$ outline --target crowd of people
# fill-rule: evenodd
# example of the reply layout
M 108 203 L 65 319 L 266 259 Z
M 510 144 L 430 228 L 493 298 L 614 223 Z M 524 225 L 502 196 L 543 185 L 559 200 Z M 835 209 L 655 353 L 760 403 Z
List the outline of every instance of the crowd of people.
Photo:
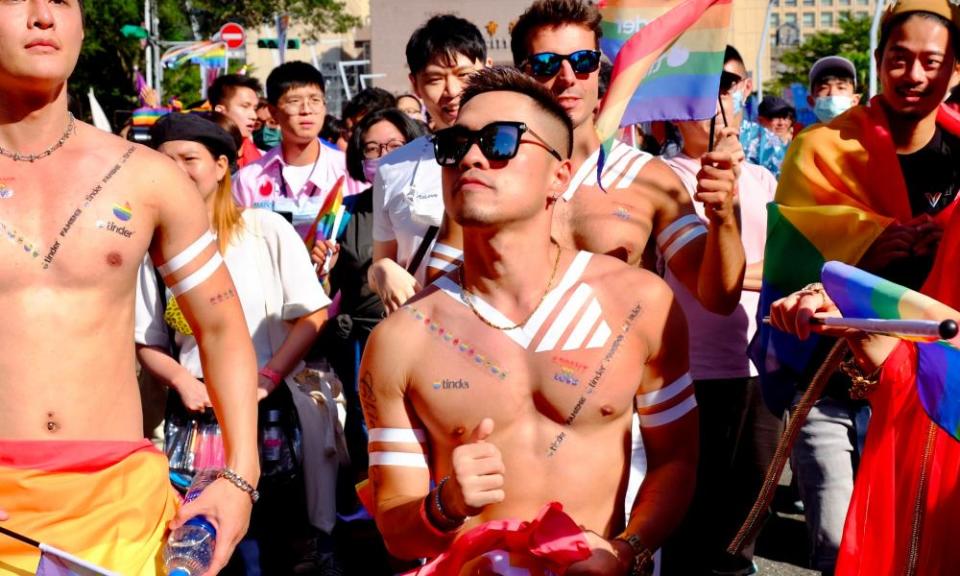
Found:
M 745 117 L 755 89 L 740 52 L 727 46 L 714 117 L 624 128 L 602 163 L 595 121 L 611 73 L 600 51 L 601 13 L 587 0 L 534 0 L 511 28 L 512 66 L 494 66 L 477 24 L 450 13 L 431 16 L 405 45 L 411 92 L 360 91 L 336 117 L 327 112 L 325 77 L 309 63 L 291 61 L 271 69 L 264 84 L 245 74 L 224 74 L 211 84 L 203 111 L 162 115 L 145 133 L 106 134 L 72 116 L 66 89 L 83 41 L 83 3 L 33 1 L 0 3 L 0 234 L 0 312 L 0 528 L 60 548 L 121 575 L 161 574 L 164 536 L 191 518 L 204 515 L 218 532 L 210 574 L 523 574 L 707 576 L 758 574 L 753 540 L 728 549 L 754 504 L 783 432 L 812 378 L 827 363 L 835 372 L 799 427 L 790 462 L 809 536 L 810 567 L 826 576 L 960 574 L 960 552 L 948 543 L 952 513 L 960 509 L 960 445 L 930 420 L 916 395 L 917 351 L 913 342 L 810 324 L 810 318 L 841 315 L 818 279 L 824 260 L 844 261 L 958 308 L 960 293 L 949 265 L 960 252 L 960 225 L 952 215 L 960 183 L 960 114 L 951 102 L 960 81 L 960 9 L 949 0 L 898 0 L 884 14 L 876 60 L 882 92 L 864 103 L 856 66 L 840 54 L 820 58 L 809 70 L 809 102 L 818 122 L 799 127 L 793 105 L 774 95 L 761 100 L 755 121 Z M 0 573 L 34 573 L 41 552 L 23 541 L 0 534 Z M 177 496 L 201 468 L 219 469 L 217 480 L 186 504 Z

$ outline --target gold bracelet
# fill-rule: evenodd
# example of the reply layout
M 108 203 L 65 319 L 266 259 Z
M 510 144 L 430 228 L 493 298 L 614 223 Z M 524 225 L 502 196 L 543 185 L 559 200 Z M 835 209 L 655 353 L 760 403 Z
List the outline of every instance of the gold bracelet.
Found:
M 879 367 L 871 374 L 867 376 L 864 375 L 854 359 L 850 359 L 841 363 L 839 367 L 842 373 L 851 379 L 851 386 L 849 392 L 850 398 L 854 400 L 863 400 L 871 393 L 878 383 L 881 368 Z

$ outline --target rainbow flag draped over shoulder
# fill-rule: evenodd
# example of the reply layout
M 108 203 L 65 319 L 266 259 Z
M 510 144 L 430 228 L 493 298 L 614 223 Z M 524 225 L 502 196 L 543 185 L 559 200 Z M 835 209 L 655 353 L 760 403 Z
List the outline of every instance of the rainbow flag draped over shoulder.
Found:
M 169 484 L 167 458 L 146 440 L 134 442 L 95 441 L 0 441 L 0 503 L 9 516 L 2 526 L 16 533 L 68 552 L 82 561 L 124 575 L 152 576 L 162 574 L 161 550 L 168 523 L 176 511 L 178 497 Z M 33 574 L 41 560 L 41 551 L 34 546 L 0 534 L 0 573 Z M 54 551 L 44 551 L 51 555 L 39 566 L 52 570 L 72 559 Z
M 869 318 L 915 320 L 960 320 L 960 312 L 935 299 L 856 268 L 839 262 L 829 262 L 823 266 L 822 279 L 825 289 L 846 318 Z M 949 341 L 917 342 L 917 361 L 916 384 L 919 397 L 928 416 L 955 438 L 960 439 L 960 335 Z
M 600 10 L 604 16 L 602 49 L 614 62 L 609 88 L 601 104 L 596 127 L 602 146 L 598 168 L 599 175 L 619 127 L 649 120 L 691 120 L 708 118 L 714 115 L 725 46 L 728 38 L 732 0 L 607 0 L 600 3 Z
M 830 259 L 855 265 L 889 224 L 911 220 L 912 216 L 906 186 L 892 142 L 882 104 L 875 98 L 866 106 L 857 106 L 827 124 L 817 124 L 803 131 L 794 139 L 785 158 L 775 201 L 768 206 L 768 224 L 763 283 L 758 314 L 760 318 L 769 314 L 770 304 L 810 283 L 819 281 L 822 267 Z M 778 415 L 792 402 L 798 377 L 807 369 L 819 339 L 814 337 L 802 342 L 790 335 L 761 324 L 749 354 L 760 372 L 764 401 Z M 944 128 L 956 133 L 960 131 L 960 124 L 948 122 L 942 113 L 938 120 Z M 935 216 L 940 223 L 947 223 L 955 203 Z

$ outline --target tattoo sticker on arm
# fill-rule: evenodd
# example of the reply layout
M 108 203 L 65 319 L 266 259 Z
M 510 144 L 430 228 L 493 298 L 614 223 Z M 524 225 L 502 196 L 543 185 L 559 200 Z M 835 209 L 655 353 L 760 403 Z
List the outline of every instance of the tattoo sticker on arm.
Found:
M 209 300 L 210 304 L 213 305 L 219 304 L 234 298 L 236 294 L 233 288 L 215 295 L 210 297 Z

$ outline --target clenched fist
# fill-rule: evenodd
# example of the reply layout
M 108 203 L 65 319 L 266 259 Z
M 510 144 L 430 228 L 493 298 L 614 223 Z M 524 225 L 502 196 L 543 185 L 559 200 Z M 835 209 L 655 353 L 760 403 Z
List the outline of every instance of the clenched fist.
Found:
M 504 466 L 500 450 L 493 444 L 486 442 L 494 428 L 494 420 L 484 417 L 473 431 L 468 441 L 454 449 L 452 456 L 453 472 L 441 495 L 444 507 L 452 516 L 461 517 L 476 516 L 488 505 L 501 502 L 505 499 L 504 486 Z

